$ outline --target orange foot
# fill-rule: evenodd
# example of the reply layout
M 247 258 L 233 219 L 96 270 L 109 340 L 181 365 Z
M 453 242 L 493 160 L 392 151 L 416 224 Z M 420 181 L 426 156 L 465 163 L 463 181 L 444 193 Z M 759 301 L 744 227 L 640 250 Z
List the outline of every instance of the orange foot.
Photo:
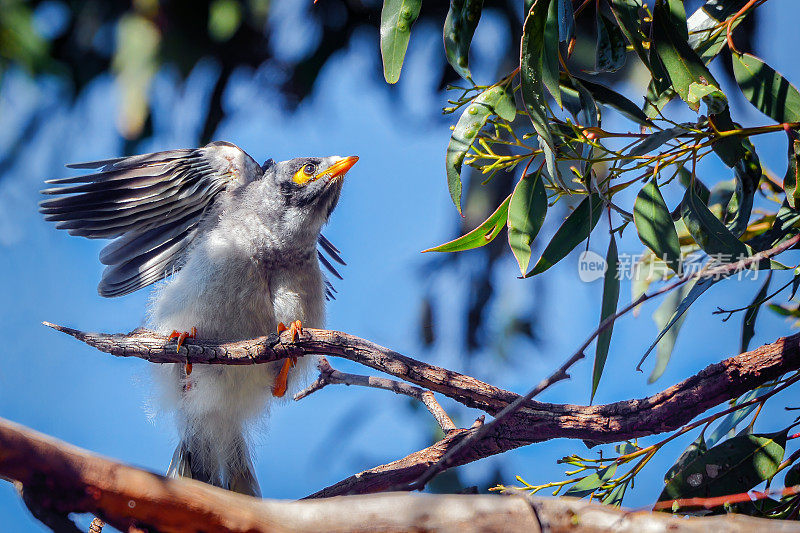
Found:
M 178 339 L 177 344 L 176 352 L 179 352 L 181 346 L 186 338 L 194 339 L 197 335 L 197 329 L 193 326 L 189 332 L 179 332 L 175 329 L 169 336 L 169 340 L 176 338 Z M 192 371 L 192 363 L 186 363 L 185 368 L 186 376 L 190 375 Z
M 272 390 L 273 396 L 278 397 L 283 397 L 287 390 L 289 370 L 296 365 L 297 358 L 293 356 L 285 359 L 282 367 L 277 377 Z M 299 335 L 302 334 L 302 321 L 296 320 L 287 328 L 282 322 L 278 324 L 278 334 L 288 330 L 292 341 L 296 341 Z

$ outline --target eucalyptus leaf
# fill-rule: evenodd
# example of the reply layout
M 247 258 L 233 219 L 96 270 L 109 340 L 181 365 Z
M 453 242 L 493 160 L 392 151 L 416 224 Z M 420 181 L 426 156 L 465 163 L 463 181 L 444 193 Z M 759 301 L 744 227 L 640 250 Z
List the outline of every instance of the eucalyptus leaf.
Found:
M 462 188 L 461 173 L 463 161 L 473 143 L 491 115 L 497 114 L 504 118 L 511 118 L 512 110 L 515 115 L 512 97 L 505 86 L 493 86 L 478 95 L 464 110 L 453 130 L 446 154 L 446 172 L 451 198 L 460 213 Z
M 422 252 L 453 252 L 467 250 L 477 248 L 486 245 L 492 241 L 506 225 L 507 221 L 509 203 L 511 196 L 510 194 L 499 207 L 479 226 L 473 230 L 459 238 L 436 247 L 425 250 Z
M 647 383 L 653 383 L 660 378 L 669 363 L 679 332 L 686 317 L 685 313 L 691 303 L 688 299 L 697 284 L 693 282 L 687 283 L 668 294 L 662 303 L 653 314 L 653 320 L 662 333 L 654 344 L 657 346 L 656 355 L 656 362 Z
M 558 0 L 558 14 L 559 40 L 562 42 L 568 42 L 573 37 L 575 24 L 574 11 L 572 0 Z
M 527 272 L 531 254 L 531 245 L 543 224 L 547 210 L 547 197 L 540 171 L 536 173 L 525 176 L 518 182 L 511 197 L 508 210 L 508 239 L 510 247 L 519 265 L 522 275 Z
M 546 110 L 543 80 L 545 45 L 545 32 L 547 17 L 551 0 L 536 0 L 532 6 L 525 20 L 521 45 L 520 72 L 521 86 L 521 93 L 525 109 L 539 137 L 540 145 L 544 152 L 548 173 L 552 178 L 558 175 L 555 159 L 555 143 L 548 123 Z
M 596 72 L 615 72 L 620 69 L 625 65 L 627 52 L 626 47 L 625 37 L 619 27 L 612 21 L 607 18 L 602 12 L 598 11 L 596 16 L 597 38 L 595 65 Z
M 563 74 L 560 79 L 561 86 L 566 89 L 577 92 L 578 91 L 577 84 L 579 83 L 590 93 L 597 103 L 611 107 L 628 118 L 642 125 L 652 126 L 651 122 L 643 111 L 629 99 L 613 90 L 603 85 L 588 80 L 584 78 Z
M 617 463 L 612 464 L 597 471 L 587 476 L 573 485 L 570 489 L 565 492 L 563 496 L 568 496 L 581 498 L 591 494 L 605 483 L 612 479 L 616 471 L 617 467 Z
M 561 92 L 559 88 L 559 24 L 558 20 L 559 14 L 559 0 L 551 0 L 548 10 L 544 33 L 544 48 L 542 66 L 542 77 L 543 83 L 559 107 L 563 107 L 561 100 Z
M 745 5 L 748 0 L 708 0 L 704 5 L 697 9 L 687 21 L 689 36 L 688 43 L 697 53 L 706 65 L 725 47 L 727 34 L 727 27 L 725 23 Z M 745 16 L 740 16 L 732 24 L 733 30 L 744 20 Z
M 755 332 L 755 323 L 760 309 L 766 298 L 772 275 L 772 270 L 768 274 L 764 283 L 744 315 L 742 326 L 742 331 L 740 349 L 740 353 L 746 352 L 753 337 Z
M 655 177 L 643 187 L 637 196 L 633 209 L 634 222 L 640 239 L 656 256 L 662 260 L 675 272 L 680 271 L 681 256 L 679 239 L 669 211 L 657 184 Z
M 399 79 L 410 36 L 411 27 L 418 17 L 421 7 L 421 0 L 385 0 L 381 12 L 380 45 L 384 74 L 386 81 L 391 84 L 396 83 Z
M 708 446 L 713 446 L 722 440 L 741 422 L 745 419 L 759 406 L 756 402 L 755 404 L 734 411 L 725 416 L 719 423 L 707 439 Z M 773 390 L 778 385 L 774 382 L 769 385 L 757 388 L 746 393 L 737 400 L 737 404 L 743 404 L 757 398 L 759 398 Z
M 687 228 L 695 241 L 706 253 L 723 263 L 735 262 L 751 255 L 746 245 L 737 239 L 723 223 L 711 213 L 708 208 L 697 195 L 693 187 L 688 187 L 683 199 L 681 214 Z
M 746 434 L 735 437 L 715 446 L 700 456 L 689 462 L 668 481 L 658 500 L 660 501 L 698 497 L 705 498 L 738 494 L 749 490 L 775 475 L 784 455 L 787 436 L 787 431 L 770 434 Z
M 451 0 L 450 7 L 445 20 L 443 33 L 446 58 L 455 71 L 464 79 L 471 80 L 471 73 L 469 67 L 468 55 L 474 33 L 479 23 L 483 6 L 483 0 Z
M 800 165 L 797 164 L 800 159 L 800 141 L 791 137 L 789 139 L 788 159 L 787 170 L 783 182 L 783 187 L 786 194 L 786 199 L 790 207 L 795 208 L 799 207 L 796 200 L 800 199 L 800 190 L 797 188 L 800 181 Z
M 762 170 L 760 161 L 750 140 L 746 138 L 739 141 L 742 147 L 743 157 L 734 165 L 735 185 L 734 192 L 726 208 L 728 222 L 727 227 L 736 238 L 740 237 L 747 229 L 752 211 L 754 199 L 762 176 Z
M 649 135 L 631 149 L 628 154 L 630 156 L 642 156 L 660 147 L 666 143 L 687 132 L 686 129 L 680 126 L 673 127 L 658 131 Z
M 676 461 L 665 474 L 664 481 L 666 484 L 690 463 L 707 452 L 708 448 L 702 431 L 699 436 L 685 449 Z
M 618 24 L 619 29 L 624 35 L 646 67 L 650 68 L 649 54 L 644 45 L 650 39 L 643 33 L 643 23 L 640 18 L 640 13 L 645 11 L 641 0 L 611 0 L 610 4 L 611 10 Z
M 606 260 L 606 271 L 604 277 L 604 284 L 600 318 L 600 324 L 616 312 L 619 298 L 620 284 L 618 252 L 616 242 L 612 233 L 610 240 Z M 614 324 L 612 323 L 598 335 L 593 369 L 591 396 L 591 402 L 597 390 L 607 358 L 611 340 Z
M 800 92 L 781 75 L 757 57 L 749 54 L 733 54 L 733 69 L 736 80 L 745 97 L 758 109 L 763 113 L 779 123 L 800 122 Z
M 599 195 L 593 193 L 584 199 L 566 219 L 556 232 L 531 272 L 525 275 L 526 278 L 539 274 L 547 270 L 562 259 L 579 244 L 587 238 L 598 222 L 603 210 L 604 204 Z

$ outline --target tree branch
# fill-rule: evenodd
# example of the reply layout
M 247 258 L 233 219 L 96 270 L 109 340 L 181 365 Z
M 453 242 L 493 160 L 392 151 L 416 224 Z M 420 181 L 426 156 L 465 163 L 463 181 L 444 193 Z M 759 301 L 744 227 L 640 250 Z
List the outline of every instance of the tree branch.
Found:
M 443 432 L 448 432 L 457 428 L 445 411 L 437 401 L 431 391 L 417 387 L 398 381 L 384 378 L 346 373 L 341 372 L 333 368 L 324 356 L 316 363 L 320 374 L 315 382 L 305 389 L 297 393 L 294 397 L 295 401 L 300 400 L 330 384 L 338 384 L 351 385 L 375 388 L 386 390 L 411 397 L 422 402 L 436 420 Z
M 472 445 L 459 451 L 452 459 L 450 466 L 457 466 L 525 445 L 555 438 L 575 438 L 594 444 L 616 442 L 678 429 L 702 413 L 791 371 L 800 370 L 800 333 L 711 365 L 695 375 L 661 392 L 646 398 L 593 406 L 542 403 L 532 400 L 524 403 L 520 409 L 498 423 Z M 269 362 L 294 355 L 320 354 L 348 359 L 449 397 L 463 404 L 495 415 L 521 397 L 471 377 L 415 360 L 362 339 L 339 332 L 308 329 L 293 343 L 286 334 L 233 343 L 225 343 L 188 339 L 177 354 L 174 341 L 140 329 L 129 335 L 91 334 L 68 328 L 50 325 L 103 351 L 122 356 L 133 356 L 157 362 L 225 364 L 251 364 Z M 481 429 L 453 430 L 443 439 L 432 446 L 397 461 L 368 470 L 316 493 L 314 497 L 379 491 L 413 482 L 464 438 Z
M 509 530 L 587 533 L 602 531 L 629 532 L 670 530 L 679 533 L 698 533 L 723 529 L 733 533 L 767 530 L 777 533 L 800 533 L 800 524 L 786 521 L 758 519 L 739 515 L 729 515 L 707 518 L 685 518 L 662 513 L 637 513 L 570 498 L 543 498 L 517 492 L 507 496 L 491 495 L 430 495 L 399 493 L 334 498 L 327 500 L 297 502 L 259 499 L 238 494 L 185 478 L 168 478 L 100 457 L 0 418 L 0 474 L 21 483 L 28 498 L 47 514 L 64 517 L 70 513 L 93 513 L 121 531 L 133 530 L 230 532 L 351 531 L 356 532 L 417 530 L 473 532 Z

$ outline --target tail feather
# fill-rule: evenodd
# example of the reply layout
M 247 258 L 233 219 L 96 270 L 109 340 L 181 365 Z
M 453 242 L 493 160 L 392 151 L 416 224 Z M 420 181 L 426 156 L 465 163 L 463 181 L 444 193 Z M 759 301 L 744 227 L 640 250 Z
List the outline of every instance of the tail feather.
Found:
M 183 477 L 190 478 L 246 495 L 261 497 L 261 490 L 254 473 L 254 467 L 248 450 L 243 437 L 234 449 L 224 460 L 224 463 L 208 464 L 208 460 L 203 461 L 193 460 L 192 444 L 184 440 L 177 446 L 167 471 L 167 476 L 172 478 Z

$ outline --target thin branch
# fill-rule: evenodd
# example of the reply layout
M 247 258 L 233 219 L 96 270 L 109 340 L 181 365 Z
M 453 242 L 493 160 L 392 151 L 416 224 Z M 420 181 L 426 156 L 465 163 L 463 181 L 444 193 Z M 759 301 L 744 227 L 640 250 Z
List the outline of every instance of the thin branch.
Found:
M 735 533 L 766 530 L 776 533 L 800 533 L 800 523 L 730 515 L 708 518 L 687 518 L 661 513 L 638 513 L 571 498 L 543 498 L 517 492 L 507 495 L 469 495 L 385 494 L 300 502 L 259 499 L 234 493 L 186 478 L 168 478 L 100 457 L 0 418 L 0 474 L 22 484 L 28 497 L 37 501 L 36 506 L 56 516 L 90 512 L 122 531 L 154 531 L 173 532 L 196 531 L 244 533 L 306 531 L 347 531 L 358 532 L 423 530 L 433 532 L 456 531 L 462 533 L 515 530 L 541 533 L 545 523 L 548 531 L 568 531 L 579 533 L 613 530 L 618 532 L 665 531 L 692 533 L 723 530 Z
M 321 357 L 317 364 L 320 374 L 315 382 L 305 389 L 297 393 L 294 397 L 296 401 L 304 398 L 330 384 L 339 384 L 369 387 L 385 390 L 411 397 L 422 402 L 433 416 L 445 434 L 457 428 L 449 416 L 437 401 L 431 391 L 402 382 L 385 378 L 344 373 L 332 368 L 326 358 Z

